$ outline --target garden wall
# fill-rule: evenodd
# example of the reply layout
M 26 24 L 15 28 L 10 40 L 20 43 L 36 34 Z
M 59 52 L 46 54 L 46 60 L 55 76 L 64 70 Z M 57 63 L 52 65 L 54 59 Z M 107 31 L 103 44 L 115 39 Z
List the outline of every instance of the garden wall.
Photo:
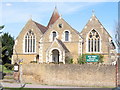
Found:
M 36 83 L 50 85 L 59 85 L 76 86 L 95 86 L 93 87 L 98 86 L 102 87 L 104 86 L 115 87 L 116 83 L 116 74 L 115 76 L 116 71 L 115 66 L 109 65 L 102 65 L 86 64 L 82 65 L 76 64 L 23 64 L 22 69 L 23 67 L 23 73 L 22 77 L 23 82 L 30 83 Z

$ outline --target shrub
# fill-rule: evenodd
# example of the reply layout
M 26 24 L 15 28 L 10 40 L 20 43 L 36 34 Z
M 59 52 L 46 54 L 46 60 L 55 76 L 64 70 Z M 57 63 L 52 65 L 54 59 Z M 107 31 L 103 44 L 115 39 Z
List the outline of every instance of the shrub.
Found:
M 86 62 L 86 56 L 87 55 L 83 54 L 79 56 L 78 59 L 78 63 L 81 64 L 85 64 Z
M 83 54 L 78 57 L 78 62 L 79 64 L 83 64 L 87 63 L 86 60 L 86 55 L 99 55 L 99 61 L 95 63 L 103 63 L 104 61 L 103 60 L 104 56 L 100 54 Z
M 73 64 L 73 58 L 71 58 L 67 56 L 65 58 L 65 63 L 72 64 Z
M 99 59 L 98 63 L 103 63 L 104 61 L 103 60 L 104 56 L 102 55 L 98 55 L 100 56 Z
M 32 61 L 29 63 L 37 63 L 37 61 Z
M 3 66 L 5 66 L 7 70 L 13 70 L 14 65 L 13 64 L 9 64 L 7 63 Z

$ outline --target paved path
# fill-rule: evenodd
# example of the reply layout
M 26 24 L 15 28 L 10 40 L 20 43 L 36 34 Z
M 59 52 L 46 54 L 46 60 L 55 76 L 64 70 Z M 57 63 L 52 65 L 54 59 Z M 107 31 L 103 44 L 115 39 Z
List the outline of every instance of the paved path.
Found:
M 4 87 L 9 87 L 18 88 L 22 87 L 27 88 L 79 88 L 81 87 L 77 87 L 63 86 L 51 86 L 45 85 L 31 84 L 25 84 L 15 83 L 11 83 L 1 82 L 1 85 Z
M 80 90 L 115 90 L 111 88 L 99 88 L 85 87 L 78 87 L 64 86 L 51 86 L 45 85 L 31 84 L 25 84 L 15 83 L 11 83 L 1 82 L 1 86 L 4 87 L 17 88 L 22 88 L 20 87 L 29 88 L 51 88 L 56 89 L 54 88 L 61 89 L 73 90 L 77 90 L 75 89 Z M 119 90 L 120 90 L 120 89 L 116 89 Z

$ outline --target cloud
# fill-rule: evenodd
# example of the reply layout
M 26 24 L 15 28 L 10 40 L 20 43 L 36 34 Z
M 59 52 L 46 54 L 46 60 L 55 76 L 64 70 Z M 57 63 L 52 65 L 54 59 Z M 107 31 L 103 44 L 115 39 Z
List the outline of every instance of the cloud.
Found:
M 11 5 L 13 4 L 9 3 L 4 4 L 9 7 L 9 6 L 13 6 Z
M 2 11 L 3 17 L 3 19 L 5 23 L 15 23 L 26 22 L 30 17 L 31 14 L 33 16 L 33 20 L 35 17 L 37 21 L 37 18 L 40 22 L 45 19 L 46 19 L 46 16 L 49 20 L 50 17 L 49 17 L 51 14 L 54 9 L 54 8 L 56 4 L 59 12 L 61 12 L 59 13 L 63 15 L 68 14 L 70 14 L 85 8 L 86 7 L 90 7 L 91 5 L 95 5 L 98 3 L 76 3 L 78 4 L 74 3 L 61 3 L 63 2 L 59 3 L 61 2 L 55 3 L 50 2 L 48 3 L 42 2 L 36 3 L 38 2 L 29 3 L 31 2 L 26 3 L 22 2 L 23 3 L 16 2 L 18 3 L 14 3 L 10 2 L 12 3 L 6 3 L 4 4 L 9 6 L 13 4 L 14 4 L 14 6 L 10 8 L 4 7 L 3 8 L 3 13 Z M 48 15 L 49 13 L 49 16 Z
M 4 21 L 2 22 L 7 23 L 14 23 L 23 22 L 27 20 L 29 16 L 29 14 L 27 13 L 22 13 L 18 11 L 10 10 L 8 11 L 3 11 L 3 19 Z
M 83 2 L 85 3 L 78 2 L 74 3 L 76 2 L 72 3 L 58 3 L 58 8 L 62 14 L 69 14 L 73 13 L 77 11 L 79 11 L 88 7 L 93 6 L 98 4 L 98 2 L 93 2 L 87 3 Z M 100 5 L 100 2 L 99 3 Z M 65 11 L 65 9 L 66 9 L 66 10 Z

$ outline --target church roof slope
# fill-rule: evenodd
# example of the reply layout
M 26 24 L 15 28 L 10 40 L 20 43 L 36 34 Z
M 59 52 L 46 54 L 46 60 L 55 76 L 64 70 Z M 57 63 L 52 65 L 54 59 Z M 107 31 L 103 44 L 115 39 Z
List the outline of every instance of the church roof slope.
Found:
M 47 31 L 48 28 L 34 21 L 34 22 L 41 31 L 43 34 Z
M 56 23 L 56 21 L 60 16 L 56 7 L 55 8 L 52 15 L 48 24 L 47 27 L 52 26 L 50 25 L 54 24 L 55 21 Z
M 70 52 L 69 51 L 62 41 L 58 39 L 57 40 L 58 42 L 66 52 Z

